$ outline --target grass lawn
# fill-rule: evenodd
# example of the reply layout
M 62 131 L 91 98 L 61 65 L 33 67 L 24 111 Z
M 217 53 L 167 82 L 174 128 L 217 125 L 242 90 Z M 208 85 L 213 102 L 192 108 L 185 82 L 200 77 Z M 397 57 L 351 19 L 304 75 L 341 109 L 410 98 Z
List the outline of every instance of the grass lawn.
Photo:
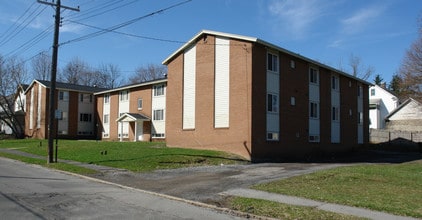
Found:
M 232 209 L 257 215 L 280 219 L 292 220 L 301 219 L 313 219 L 317 220 L 324 219 L 340 220 L 363 219 L 358 217 L 340 214 L 335 213 L 316 209 L 316 208 L 298 206 L 288 205 L 280 203 L 269 201 L 264 200 L 247 198 L 238 197 L 234 197 L 229 200 L 230 208 Z
M 4 157 L 12 159 L 21 161 L 27 163 L 40 165 L 46 167 L 70 172 L 84 175 L 97 173 L 95 172 L 97 171 L 78 166 L 62 163 L 57 163 L 47 164 L 46 160 L 31 158 L 26 157 L 13 154 L 11 154 L 0 152 L 0 157 Z
M 164 143 L 154 142 L 112 142 L 92 141 L 58 140 L 58 158 L 61 159 L 71 160 L 126 169 L 137 172 L 144 172 L 159 169 L 168 169 L 192 166 L 217 165 L 224 164 L 247 163 L 247 161 L 238 156 L 222 152 L 206 150 L 197 150 L 177 148 L 167 148 Z M 24 140 L 6 140 L 0 141 L 0 148 L 14 148 L 26 152 L 38 155 L 47 155 L 47 140 L 41 140 L 28 139 Z
M 399 164 L 373 165 L 359 165 L 347 167 L 343 167 L 322 171 L 307 175 L 300 176 L 255 186 L 252 188 L 270 192 L 296 196 L 333 203 L 348 205 L 386 212 L 398 215 L 422 218 L 422 160 Z

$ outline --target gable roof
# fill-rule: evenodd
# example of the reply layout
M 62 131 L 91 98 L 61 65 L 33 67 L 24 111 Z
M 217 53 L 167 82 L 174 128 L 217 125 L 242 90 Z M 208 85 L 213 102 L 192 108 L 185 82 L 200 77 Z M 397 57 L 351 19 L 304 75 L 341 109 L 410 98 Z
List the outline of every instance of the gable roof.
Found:
M 112 89 L 105 90 L 98 92 L 94 93 L 94 95 L 98 95 L 102 94 L 109 93 L 117 91 L 125 90 L 138 87 L 144 86 L 157 84 L 167 82 L 167 78 L 163 79 L 161 79 L 148 81 L 140 83 L 138 83 L 127 85 Z
M 412 98 L 409 98 L 406 100 L 399 106 L 391 112 L 385 117 L 385 119 L 389 119 L 390 118 L 395 114 L 412 102 L 416 104 L 422 108 L 422 104 L 416 100 Z
M 383 88 L 383 87 L 376 84 L 372 85 L 371 86 L 369 89 L 374 88 L 384 91 L 385 93 L 389 93 L 388 94 L 397 98 L 397 97 L 394 93 L 387 89 Z
M 80 85 L 67 83 L 60 82 L 56 82 L 56 89 L 60 89 L 64 90 L 82 92 L 92 93 L 99 92 L 107 89 L 104 88 L 101 88 L 89 86 Z M 24 92 L 26 93 L 36 82 L 47 88 L 50 88 L 52 82 L 44 80 L 40 80 L 34 79 Z
M 306 61 L 310 63 L 327 69 L 337 73 L 346 77 L 354 79 L 364 84 L 371 85 L 373 84 L 366 81 L 334 68 L 327 65 L 311 59 L 278 46 L 260 39 L 258 38 L 239 35 L 220 32 L 208 30 L 202 30 L 181 47 L 174 52 L 169 56 L 161 63 L 166 66 L 175 56 L 192 45 L 203 35 L 213 35 L 222 37 L 235 39 L 252 42 L 254 43 L 258 43 L 276 50 Z
M 116 122 L 127 121 L 131 122 L 134 121 L 150 121 L 151 119 L 149 117 L 139 113 L 125 113 L 120 116 L 120 117 L 116 119 Z

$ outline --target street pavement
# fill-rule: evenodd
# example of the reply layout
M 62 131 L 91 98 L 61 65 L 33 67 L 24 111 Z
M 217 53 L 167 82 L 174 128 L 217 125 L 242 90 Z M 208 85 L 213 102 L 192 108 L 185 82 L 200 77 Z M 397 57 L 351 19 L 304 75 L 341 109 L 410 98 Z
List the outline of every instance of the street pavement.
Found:
M 158 195 L 163 198 L 170 198 L 175 201 L 181 201 L 185 203 L 216 210 L 221 214 L 221 212 L 229 213 L 244 217 L 262 218 L 258 216 L 249 216 L 245 213 L 231 212 L 223 208 L 219 208 L 216 206 L 224 206 L 224 199 L 228 196 L 241 196 L 269 200 L 294 205 L 309 206 L 328 211 L 362 217 L 370 219 L 407 220 L 411 218 L 384 213 L 371 210 L 326 203 L 300 198 L 270 193 L 248 189 L 252 185 L 314 172 L 320 170 L 341 166 L 366 163 L 399 163 L 422 159 L 422 153 L 405 153 L 373 152 L 368 154 L 359 154 L 345 158 L 338 158 L 334 161 L 323 161 L 296 163 L 266 163 L 243 165 L 229 165 L 202 167 L 193 167 L 170 170 L 159 170 L 148 173 L 135 173 L 126 170 L 90 164 L 85 164 L 78 162 L 60 160 L 63 162 L 96 170 L 100 172 L 88 178 L 93 178 L 98 182 L 103 181 L 112 185 L 125 186 L 131 191 L 138 189 L 146 190 L 146 194 Z M 28 156 L 37 156 L 14 150 L 0 148 L 0 151 Z M 3 192 L 2 179 L 0 174 L 0 192 Z M 124 205 L 116 208 L 126 210 Z M 177 219 L 181 216 L 176 215 L 173 219 Z M 51 194 L 53 197 L 62 195 Z M 159 214 L 157 218 L 148 219 L 161 219 Z M 155 217 L 152 213 L 149 217 Z M 195 216 L 196 220 L 201 216 Z M 207 217 L 204 219 L 213 219 Z
M 140 190 L 103 183 L 56 171 L 35 165 L 31 165 L 0 157 L 0 200 L 1 214 L 0 219 L 242 219 L 227 213 L 222 210 L 218 210 L 191 204 L 157 195 Z

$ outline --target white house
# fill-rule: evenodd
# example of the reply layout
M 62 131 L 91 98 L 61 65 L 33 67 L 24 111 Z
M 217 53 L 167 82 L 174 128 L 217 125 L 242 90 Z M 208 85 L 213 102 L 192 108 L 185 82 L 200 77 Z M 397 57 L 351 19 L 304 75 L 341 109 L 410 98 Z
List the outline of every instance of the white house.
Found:
M 399 106 L 399 99 L 394 95 L 385 89 L 377 85 L 369 87 L 369 93 L 370 111 L 369 115 L 370 119 L 370 128 L 375 129 L 385 129 L 385 118 L 395 109 Z

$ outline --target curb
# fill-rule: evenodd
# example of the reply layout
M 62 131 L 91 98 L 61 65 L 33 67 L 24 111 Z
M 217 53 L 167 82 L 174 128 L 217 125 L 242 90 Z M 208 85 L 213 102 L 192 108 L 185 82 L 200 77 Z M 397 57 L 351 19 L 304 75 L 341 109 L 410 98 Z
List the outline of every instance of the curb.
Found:
M 249 219 L 268 220 L 276 220 L 275 218 L 265 217 L 239 211 L 230 209 L 228 208 L 224 208 L 209 204 L 181 198 L 164 194 L 132 187 L 119 184 L 83 175 L 66 171 L 56 169 L 42 166 L 37 164 L 33 164 L 27 163 L 17 160 L 5 157 L 0 157 L 6 160 L 14 161 L 19 163 L 23 163 L 34 167 L 46 169 L 61 173 L 96 182 L 118 187 L 123 189 L 127 189 L 159 197 L 175 201 L 181 202 L 199 207 L 204 208 L 210 209 L 221 213 L 237 217 L 240 217 Z

